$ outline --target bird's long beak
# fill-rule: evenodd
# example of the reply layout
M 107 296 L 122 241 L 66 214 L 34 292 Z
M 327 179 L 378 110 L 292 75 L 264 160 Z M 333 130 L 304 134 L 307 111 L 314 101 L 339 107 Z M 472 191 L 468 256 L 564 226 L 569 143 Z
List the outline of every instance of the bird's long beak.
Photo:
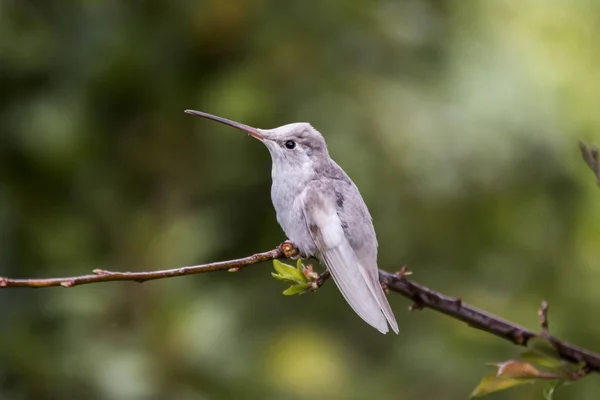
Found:
M 232 127 L 236 128 L 245 132 L 257 139 L 263 141 L 264 137 L 257 128 L 254 128 L 244 124 L 232 121 L 227 119 L 202 112 L 188 109 L 184 111 L 189 114 L 199 116 L 208 119 L 213 120 Z

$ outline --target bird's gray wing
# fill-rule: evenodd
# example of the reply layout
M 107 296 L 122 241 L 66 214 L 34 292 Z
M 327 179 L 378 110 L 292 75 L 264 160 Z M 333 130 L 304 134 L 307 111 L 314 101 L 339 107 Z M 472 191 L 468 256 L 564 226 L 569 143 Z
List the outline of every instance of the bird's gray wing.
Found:
M 309 186 L 304 191 L 301 197 L 302 207 L 309 232 L 317 247 L 321 257 L 330 272 L 333 279 L 345 299 L 357 314 L 369 324 L 383 333 L 388 333 L 388 326 L 380 304 L 374 289 L 382 290 L 377 280 L 377 288 L 373 288 L 372 275 L 361 264 L 351 245 L 346 237 L 341 220 L 337 212 L 334 195 L 328 196 L 321 191 Z M 388 309 L 387 300 L 383 297 Z

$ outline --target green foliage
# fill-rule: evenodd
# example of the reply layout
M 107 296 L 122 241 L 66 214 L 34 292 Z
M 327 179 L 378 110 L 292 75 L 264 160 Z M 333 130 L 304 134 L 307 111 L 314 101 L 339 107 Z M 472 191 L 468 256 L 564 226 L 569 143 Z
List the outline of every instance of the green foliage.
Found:
M 312 288 L 309 284 L 296 284 L 285 290 L 283 292 L 284 295 L 293 295 L 302 294 Z
M 308 291 L 313 291 L 317 289 L 316 283 L 315 282 L 318 276 L 312 272 L 312 267 L 307 267 L 303 266 L 301 259 L 298 259 L 295 268 L 278 260 L 273 260 L 273 265 L 277 273 L 271 273 L 272 276 L 277 279 L 292 285 L 282 293 L 285 295 L 293 295 L 302 294 Z
M 518 361 L 512 360 L 497 364 L 497 372 L 486 374 L 472 393 L 470 398 L 477 398 L 517 386 L 539 382 L 545 383 L 542 393 L 545 400 L 551 400 L 556 388 L 570 382 L 577 380 L 582 376 L 577 373 L 586 365 L 582 363 L 578 364 L 569 363 L 561 359 L 553 344 L 548 340 L 539 336 L 530 339 L 527 344 L 527 350 L 522 353 L 521 358 L 526 361 Z
M 500 365 L 499 365 L 499 372 L 486 374 L 479 384 L 471 394 L 471 398 L 475 398 L 482 397 L 486 395 L 511 388 L 520 385 L 535 382 L 534 378 L 538 376 L 533 372 L 537 372 L 531 365 L 514 361 L 508 361 L 508 362 L 501 364 L 502 365 L 511 363 L 515 369 L 521 369 L 524 376 L 515 375 L 517 376 L 505 375 L 500 372 Z

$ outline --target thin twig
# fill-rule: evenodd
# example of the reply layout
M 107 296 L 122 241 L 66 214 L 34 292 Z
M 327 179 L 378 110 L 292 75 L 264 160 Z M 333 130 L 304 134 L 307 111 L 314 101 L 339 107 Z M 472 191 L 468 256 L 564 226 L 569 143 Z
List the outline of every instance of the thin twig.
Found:
M 406 279 L 407 272 L 400 274 L 393 274 L 380 270 L 380 280 L 389 290 L 400 294 L 410 299 L 421 308 L 429 308 L 466 323 L 470 326 L 492 334 L 519 345 L 526 345 L 528 340 L 538 335 L 522 327 L 464 303 L 461 299 L 449 297 Z M 238 259 L 174 269 L 145 272 L 117 272 L 101 270 L 94 270 L 95 274 L 61 278 L 29 279 L 16 279 L 0 277 L 0 288 L 22 287 L 39 288 L 54 286 L 70 287 L 79 285 L 111 281 L 129 281 L 142 282 L 158 279 L 231 269 L 237 270 L 260 262 L 276 259 L 287 258 L 294 253 L 290 243 L 286 242 L 273 250 Z M 546 338 L 552 342 L 563 359 L 573 362 L 586 362 L 586 371 L 600 372 L 600 356 L 585 349 L 579 348 L 549 335 Z M 323 273 L 319 279 L 322 284 L 327 278 L 329 274 Z
M 596 178 L 598 186 L 600 186 L 600 173 L 599 150 L 595 144 L 589 147 L 581 141 L 579 141 L 579 145 L 581 153 L 583 159 L 594 174 Z
M 152 280 L 225 270 L 229 270 L 233 272 L 250 265 L 265 261 L 282 258 L 288 258 L 283 254 L 286 252 L 285 243 L 273 250 L 238 259 L 165 270 L 142 272 L 120 272 L 103 270 L 99 269 L 93 270 L 93 274 L 72 277 L 31 279 L 16 279 L 0 277 L 0 288 L 18 287 L 39 288 L 57 286 L 70 287 L 87 284 L 111 281 L 132 281 L 140 283 Z
M 550 332 L 549 331 L 549 325 L 548 314 L 549 306 L 548 302 L 545 300 L 541 302 L 541 307 L 538 311 L 538 315 L 540 320 L 540 324 L 542 331 L 542 336 L 549 336 Z

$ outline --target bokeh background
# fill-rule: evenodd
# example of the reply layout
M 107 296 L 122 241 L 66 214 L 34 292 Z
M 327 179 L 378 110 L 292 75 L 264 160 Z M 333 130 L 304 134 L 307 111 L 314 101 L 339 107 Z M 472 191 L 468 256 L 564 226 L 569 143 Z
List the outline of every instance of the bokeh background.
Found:
M 177 267 L 243 256 L 272 248 L 284 239 L 270 201 L 270 157 L 261 144 L 230 128 L 183 114 L 185 108 L 195 108 L 265 129 L 306 120 L 326 135 L 331 154 L 356 182 L 372 212 L 380 244 L 380 267 L 393 271 L 407 263 L 417 281 L 533 329 L 538 329 L 536 311 L 542 298 L 551 302 L 551 331 L 564 339 L 600 352 L 600 192 L 578 152 L 577 140 L 600 141 L 600 2 L 592 0 L 555 1 L 525 0 L 467 2 L 458 0 L 302 1 L 249 0 L 173 1 L 66 1 L 0 0 L 0 276 L 45 277 L 87 273 L 95 268 L 136 271 Z M 400 335 L 382 335 L 355 316 L 331 283 L 311 295 L 283 297 L 284 285 L 270 277 L 270 262 L 233 274 L 224 272 L 145 283 L 112 283 L 66 288 L 0 290 L 0 399 L 465 399 L 490 367 L 485 364 L 517 357 L 519 348 L 432 311 L 408 312 L 409 302 L 394 293 L 389 297 L 401 327 Z M 558 391 L 556 399 L 599 399 L 600 378 L 593 376 Z M 541 399 L 541 387 L 527 386 L 490 397 L 494 399 Z

